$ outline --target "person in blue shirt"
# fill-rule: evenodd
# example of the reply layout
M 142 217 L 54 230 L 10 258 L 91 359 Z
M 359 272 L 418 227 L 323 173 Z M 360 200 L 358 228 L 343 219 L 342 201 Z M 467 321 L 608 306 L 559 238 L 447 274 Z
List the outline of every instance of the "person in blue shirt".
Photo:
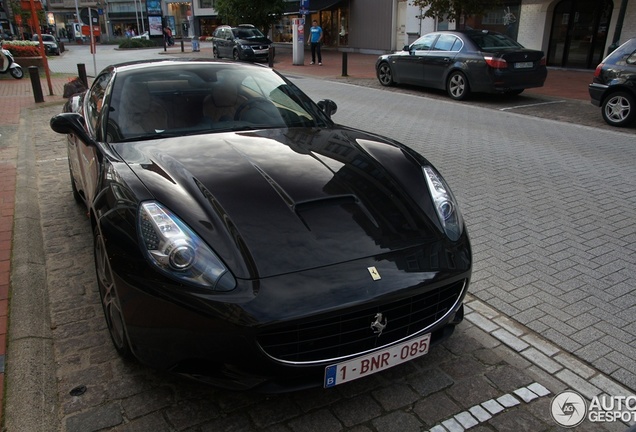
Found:
M 312 60 L 310 64 L 315 64 L 317 53 L 318 63 L 320 65 L 322 65 L 321 52 L 321 43 L 323 36 L 323 30 L 318 24 L 316 20 L 312 20 L 312 25 L 310 29 L 310 38 L 311 52 Z

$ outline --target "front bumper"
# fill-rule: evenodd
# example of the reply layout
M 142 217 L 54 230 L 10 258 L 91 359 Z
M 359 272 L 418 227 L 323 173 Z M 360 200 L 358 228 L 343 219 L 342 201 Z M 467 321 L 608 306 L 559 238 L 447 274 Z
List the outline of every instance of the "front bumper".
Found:
M 144 262 L 124 257 L 117 251 L 109 251 L 130 344 L 134 354 L 144 364 L 221 387 L 241 390 L 252 389 L 269 393 L 321 386 L 326 366 L 376 350 L 424 333 L 432 333 L 432 345 L 451 335 L 455 326 L 463 319 L 463 300 L 469 285 L 471 268 L 470 247 L 467 238 L 453 247 L 441 242 L 448 265 L 440 261 L 433 262 L 436 269 L 404 267 L 414 251 L 424 257 L 432 255 L 432 249 L 394 253 L 313 270 L 252 281 L 242 280 L 234 291 L 229 293 L 197 292 L 171 281 L 149 269 Z M 387 314 L 390 323 L 382 341 L 374 337 L 370 325 L 377 311 Z M 333 337 L 348 334 L 363 335 L 353 341 L 341 341 L 345 351 L 335 351 Z M 410 304 L 422 312 L 403 324 L 404 310 Z M 372 281 L 366 269 L 373 266 L 383 275 L 381 281 Z M 369 348 L 369 336 L 377 342 Z M 394 329 L 399 331 L 387 337 Z M 292 340 L 295 333 L 299 341 Z

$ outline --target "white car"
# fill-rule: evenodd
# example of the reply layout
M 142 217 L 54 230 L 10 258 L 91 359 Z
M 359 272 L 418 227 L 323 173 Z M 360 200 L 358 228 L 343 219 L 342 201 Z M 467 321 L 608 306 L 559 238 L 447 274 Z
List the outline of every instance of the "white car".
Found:
M 150 39 L 148 30 L 142 34 L 135 36 L 131 37 L 131 39 L 141 39 L 148 40 Z

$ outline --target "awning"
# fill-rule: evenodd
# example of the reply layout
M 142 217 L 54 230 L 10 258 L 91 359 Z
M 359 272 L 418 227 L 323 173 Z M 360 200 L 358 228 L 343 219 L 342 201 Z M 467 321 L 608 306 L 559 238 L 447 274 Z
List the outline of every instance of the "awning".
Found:
M 309 4 L 308 13 L 313 13 L 329 9 L 335 6 L 344 0 L 309 0 Z M 292 1 L 290 2 L 285 2 L 285 8 L 284 15 L 298 14 L 300 7 L 300 1 Z

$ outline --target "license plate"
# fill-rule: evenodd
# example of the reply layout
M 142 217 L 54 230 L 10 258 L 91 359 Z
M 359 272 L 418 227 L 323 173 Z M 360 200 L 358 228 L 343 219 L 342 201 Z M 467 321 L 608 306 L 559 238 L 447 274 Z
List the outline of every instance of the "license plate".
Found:
M 326 388 L 352 381 L 392 367 L 401 364 L 428 353 L 430 342 L 431 334 L 429 333 L 422 336 L 416 337 L 399 344 L 362 356 L 340 363 L 326 367 L 325 372 L 324 387 Z
M 257 49 L 259 50 L 254 50 L 255 54 L 267 54 L 269 50 L 267 49 Z
M 533 66 L 533 62 L 518 62 L 514 64 L 515 69 L 516 68 L 532 68 Z

